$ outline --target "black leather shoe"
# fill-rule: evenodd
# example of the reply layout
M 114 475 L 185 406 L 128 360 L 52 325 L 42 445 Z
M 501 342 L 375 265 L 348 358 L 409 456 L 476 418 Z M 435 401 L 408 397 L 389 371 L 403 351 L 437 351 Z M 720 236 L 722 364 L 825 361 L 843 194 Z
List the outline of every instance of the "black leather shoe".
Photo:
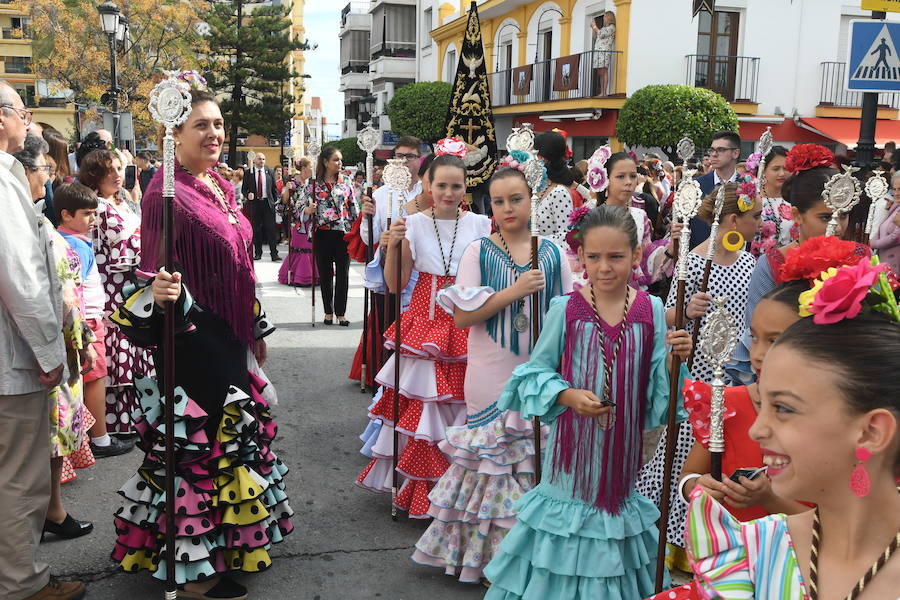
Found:
M 262 255 L 260 254 L 256 255 L 254 255 L 254 260 L 260 260 L 262 259 Z
M 90 441 L 90 448 L 95 458 L 103 458 L 120 455 L 130 452 L 134 446 L 134 440 L 120 440 L 114 436 L 110 436 L 110 444 L 106 446 L 98 446 Z
M 278 255 L 276 254 L 271 257 L 272 262 L 281 262 L 282 260 L 282 258 Z
M 339 326 L 345 327 L 349 327 L 350 323 L 348 319 L 347 321 L 346 319 L 344 320 L 339 320 Z
M 50 520 L 46 519 L 43 527 L 43 533 L 51 533 L 59 537 L 66 539 L 73 539 L 90 533 L 93 529 L 93 523 L 85 521 L 80 521 L 67 515 L 62 523 L 56 523 Z

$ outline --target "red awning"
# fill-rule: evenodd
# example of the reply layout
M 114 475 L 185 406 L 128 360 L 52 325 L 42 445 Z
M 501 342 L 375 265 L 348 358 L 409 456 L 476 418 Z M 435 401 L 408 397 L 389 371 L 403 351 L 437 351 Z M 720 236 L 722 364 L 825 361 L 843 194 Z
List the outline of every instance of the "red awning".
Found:
M 801 118 L 802 126 L 852 148 L 856 146 L 859 138 L 860 128 L 860 120 L 847 118 L 831 118 L 820 117 L 816 118 Z M 900 121 L 883 119 L 876 122 L 876 132 L 875 136 L 876 146 L 881 147 L 888 141 L 900 141 Z

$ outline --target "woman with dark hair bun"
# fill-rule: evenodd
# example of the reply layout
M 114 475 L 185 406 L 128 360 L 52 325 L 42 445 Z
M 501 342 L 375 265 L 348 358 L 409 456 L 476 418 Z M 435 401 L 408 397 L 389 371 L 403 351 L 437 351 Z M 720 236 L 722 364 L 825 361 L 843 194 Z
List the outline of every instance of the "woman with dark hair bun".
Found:
M 538 195 L 537 220 L 536 226 L 538 235 L 547 237 L 562 247 L 565 247 L 565 239 L 568 228 L 568 215 L 574 209 L 572 196 L 569 189 L 576 180 L 576 175 L 566 163 L 566 142 L 564 137 L 556 131 L 547 131 L 536 136 L 534 146 L 539 157 L 543 160 L 547 170 L 547 184 Z
M 225 139 L 224 120 L 214 95 L 193 88 L 191 112 L 186 122 L 175 129 L 174 262 L 178 270 L 170 273 L 163 269 L 163 169 L 154 174 L 143 200 L 141 270 L 153 277 L 152 282 L 136 290 L 112 317 L 135 344 L 153 349 L 157 364 L 163 366 L 163 305 L 175 301 L 177 366 L 174 403 L 176 418 L 176 498 L 165 498 L 162 411 L 164 400 L 157 381 L 144 377 L 137 382 L 141 408 L 135 426 L 145 458 L 135 474 L 118 490 L 124 501 L 114 520 L 118 537 L 112 555 L 126 572 L 151 571 L 157 579 L 165 579 L 167 570 L 174 568 L 179 598 L 241 600 L 247 597 L 247 588 L 229 577 L 231 570 L 254 574 L 271 566 L 270 548 L 294 529 L 283 477 L 288 469 L 272 450 L 277 429 L 269 408 L 278 399 L 261 368 L 267 357 L 265 337 L 274 331 L 256 297 L 256 280 L 251 254 L 252 228 L 235 203 L 233 186 L 214 170 Z M 171 504 L 175 517 L 177 551 L 161 555 L 164 537 L 160 529 L 162 507 Z

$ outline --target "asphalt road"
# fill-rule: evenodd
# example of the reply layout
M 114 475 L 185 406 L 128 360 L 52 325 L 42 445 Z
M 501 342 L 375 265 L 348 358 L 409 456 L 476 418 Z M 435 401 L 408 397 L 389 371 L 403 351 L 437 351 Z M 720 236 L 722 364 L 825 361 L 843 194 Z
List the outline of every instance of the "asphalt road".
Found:
M 237 577 L 249 588 L 252 599 L 305 600 L 424 600 L 481 599 L 485 590 L 481 585 L 462 584 L 437 569 L 414 564 L 409 557 L 427 522 L 400 517 L 396 523 L 391 520 L 389 496 L 372 494 L 353 485 L 356 477 L 369 461 L 359 453 L 359 435 L 367 424 L 366 409 L 371 399 L 346 377 L 361 333 L 362 289 L 361 266 L 352 266 L 348 312 L 351 327 L 323 326 L 320 300 L 317 296 L 318 324 L 310 326 L 310 290 L 288 288 L 277 283 L 278 264 L 265 259 L 256 263 L 260 298 L 277 331 L 269 337 L 269 358 L 265 368 L 279 395 L 279 405 L 273 411 L 279 430 L 274 449 L 291 469 L 286 479 L 294 515 L 295 531 L 272 549 L 273 565 L 267 572 Z M 126 574 L 109 558 L 115 537 L 112 514 L 119 506 L 118 488 L 131 476 L 143 457 L 136 450 L 124 456 L 102 459 L 93 467 L 80 471 L 78 479 L 63 486 L 63 498 L 68 511 L 76 518 L 94 522 L 92 534 L 69 542 L 49 537 L 41 546 L 40 558 L 50 563 L 54 576 L 87 582 L 89 599 L 151 600 L 164 597 L 164 584 L 146 573 Z M 655 447 L 656 435 L 645 438 L 645 450 Z
M 279 395 L 279 406 L 273 411 L 279 430 L 274 449 L 291 469 L 286 482 L 295 516 L 295 531 L 272 550 L 273 566 L 264 573 L 239 577 L 255 599 L 351 600 L 360 599 L 433 600 L 482 598 L 484 587 L 462 584 L 437 569 L 417 565 L 409 560 L 414 544 L 428 523 L 404 518 L 391 522 L 388 497 L 358 489 L 353 482 L 368 460 L 359 453 L 359 435 L 367 424 L 365 409 L 370 401 L 346 375 L 361 332 L 362 283 L 360 266 L 352 267 L 348 317 L 352 322 L 349 328 L 323 326 L 321 304 L 317 306 L 319 324 L 311 328 L 309 290 L 293 290 L 276 282 L 277 265 L 265 258 L 257 263 L 260 298 L 279 331 L 269 337 L 269 358 L 265 368 Z M 109 557 L 114 542 L 113 513 L 118 506 L 117 489 L 129 478 L 142 459 L 137 450 L 128 455 L 100 460 L 96 466 L 79 472 L 78 480 L 62 486 L 66 509 L 76 518 L 93 521 L 95 529 L 90 535 L 69 542 L 49 538 L 41 546 L 41 559 L 50 563 L 54 575 L 87 582 L 88 598 L 140 600 L 163 598 L 165 585 L 144 572 L 136 575 L 123 573 Z

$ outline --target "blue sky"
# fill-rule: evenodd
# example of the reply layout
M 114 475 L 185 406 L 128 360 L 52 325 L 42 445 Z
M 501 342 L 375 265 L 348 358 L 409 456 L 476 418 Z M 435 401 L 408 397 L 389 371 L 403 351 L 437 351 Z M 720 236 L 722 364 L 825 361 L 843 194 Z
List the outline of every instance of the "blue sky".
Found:
M 329 125 L 327 134 L 340 136 L 340 124 L 343 117 L 343 95 L 338 92 L 340 81 L 340 51 L 338 34 L 340 25 L 340 12 L 349 0 L 306 0 L 304 7 L 304 25 L 308 41 L 318 44 L 317 49 L 306 53 L 305 69 L 310 78 L 306 80 L 307 93 L 311 96 L 318 96 L 322 99 L 323 107 Z

